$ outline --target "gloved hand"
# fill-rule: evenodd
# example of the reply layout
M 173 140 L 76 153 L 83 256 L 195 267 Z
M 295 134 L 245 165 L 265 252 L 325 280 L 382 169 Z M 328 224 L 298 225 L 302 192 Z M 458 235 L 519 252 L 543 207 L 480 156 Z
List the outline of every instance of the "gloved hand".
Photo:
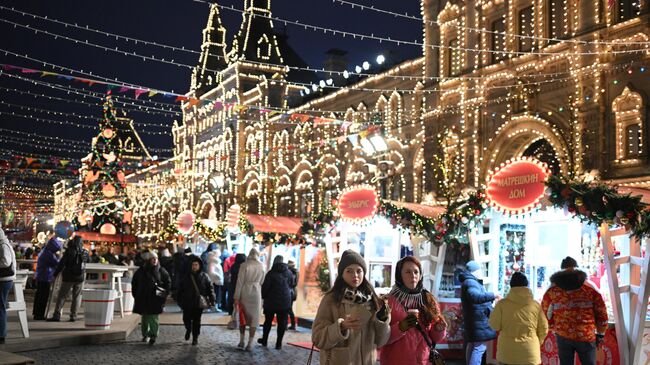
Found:
M 410 314 L 406 318 L 399 322 L 399 327 L 400 331 L 405 332 L 411 328 L 412 328 L 416 327 L 418 323 L 417 319 L 414 315 Z
M 603 343 L 604 339 L 604 334 L 596 334 L 596 346 L 598 347 Z
M 390 309 L 388 305 L 385 301 L 382 301 L 383 304 L 381 308 L 377 311 L 376 316 L 377 319 L 383 322 L 384 322 L 387 320 Z

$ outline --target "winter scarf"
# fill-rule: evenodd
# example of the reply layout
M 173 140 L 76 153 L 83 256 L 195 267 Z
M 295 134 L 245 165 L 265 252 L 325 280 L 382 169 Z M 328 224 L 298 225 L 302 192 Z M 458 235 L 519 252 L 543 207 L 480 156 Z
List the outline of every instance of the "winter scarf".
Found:
M 352 304 L 362 304 L 367 303 L 371 301 L 372 297 L 371 295 L 362 293 L 360 290 L 353 290 L 349 288 L 345 288 L 343 297 L 343 301 Z
M 415 289 L 410 289 L 405 286 L 401 283 L 397 282 L 390 291 L 389 295 L 395 298 L 399 302 L 407 309 L 417 309 L 421 308 L 425 306 L 424 301 L 424 295 L 427 291 L 423 287 L 422 281 L 420 281 Z

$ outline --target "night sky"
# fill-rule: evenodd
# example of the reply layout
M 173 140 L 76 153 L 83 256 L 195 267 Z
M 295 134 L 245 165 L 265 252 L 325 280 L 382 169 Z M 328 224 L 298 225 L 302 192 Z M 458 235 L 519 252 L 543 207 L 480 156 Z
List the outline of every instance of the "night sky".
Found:
M 63 39 L 64 36 L 108 47 L 194 66 L 198 59 L 198 54 L 133 43 L 23 15 L 0 8 L 0 63 L 82 76 L 4 53 L 9 51 L 54 64 L 148 88 L 184 93 L 189 90 L 191 69 L 115 53 Z M 63 22 L 76 24 L 116 34 L 196 51 L 200 51 L 201 35 L 209 13 L 209 7 L 206 2 L 137 0 L 133 1 L 45 1 L 5 0 L 0 5 Z M 12 112 L 52 120 L 62 120 L 96 126 L 95 118 L 101 117 L 101 100 L 69 92 L 67 88 L 84 93 L 95 92 L 100 96 L 106 92 L 106 86 L 90 86 L 71 81 L 11 71 L 0 76 L 0 112 Z M 335 29 L 420 42 L 422 35 L 421 22 L 355 8 L 328 0 L 272 0 L 272 9 L 274 17 Z M 405 46 L 322 33 L 291 25 L 286 27 L 289 43 L 310 67 L 322 68 L 327 49 L 337 48 L 349 51 L 350 69 L 366 60 L 372 62 L 378 54 L 392 54 L 391 63 L 420 56 L 422 50 L 416 46 Z M 36 153 L 78 159 L 87 153 L 90 147 L 90 138 L 97 134 L 97 129 L 83 129 L 72 126 L 51 125 L 41 121 L 0 114 L 0 128 L 60 137 L 79 142 L 65 141 L 47 145 L 60 150 L 46 149 L 44 143 L 34 146 L 33 137 L 0 130 L 0 157 L 5 158 L 12 153 L 6 149 L 16 150 L 16 154 Z M 181 117 L 165 111 L 181 112 L 177 105 L 154 104 L 150 102 L 174 104 L 174 100 L 155 96 L 132 102 L 140 106 L 144 105 L 163 110 L 144 112 L 127 112 L 137 123 L 160 124 L 167 128 L 138 126 L 141 136 L 154 155 L 171 156 L 171 123 L 175 119 L 180 122 Z M 396 12 L 419 16 L 420 1 L 368 0 L 353 0 L 358 3 Z M 222 10 L 221 15 L 230 42 L 239 28 L 241 13 Z M 7 77 L 7 73 L 41 82 L 54 83 L 65 90 L 60 90 Z M 59 35 L 55 37 L 14 26 L 7 21 L 26 25 Z M 229 0 L 218 3 L 243 9 L 243 1 Z M 19 93 L 15 90 L 57 98 L 53 100 Z M 165 136 L 149 134 L 145 131 L 166 132 Z M 51 112 L 73 113 L 77 115 L 55 115 Z M 276 29 L 283 30 L 285 26 L 275 22 Z M 25 107 L 42 109 L 29 111 Z

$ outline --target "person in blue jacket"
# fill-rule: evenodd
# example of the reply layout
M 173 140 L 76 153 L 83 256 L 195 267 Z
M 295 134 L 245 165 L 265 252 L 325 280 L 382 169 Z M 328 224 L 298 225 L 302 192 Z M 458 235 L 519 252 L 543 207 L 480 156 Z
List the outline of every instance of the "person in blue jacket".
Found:
M 37 260 L 36 276 L 37 288 L 34 300 L 33 312 L 34 320 L 45 320 L 45 313 L 49 297 L 51 284 L 54 280 L 54 274 L 59 262 L 58 252 L 63 248 L 61 243 L 54 234 L 47 243 L 45 247 L 40 253 Z
M 464 325 L 464 334 L 466 362 L 467 365 L 481 365 L 483 355 L 486 351 L 488 341 L 495 339 L 497 336 L 496 332 L 489 326 L 488 321 L 492 308 L 492 302 L 496 299 L 500 299 L 494 294 L 486 291 L 481 280 L 476 277 L 480 272 L 480 265 L 474 261 L 469 261 L 466 265 L 465 270 L 459 271 L 459 279 L 462 285 L 461 290 L 461 300 Z

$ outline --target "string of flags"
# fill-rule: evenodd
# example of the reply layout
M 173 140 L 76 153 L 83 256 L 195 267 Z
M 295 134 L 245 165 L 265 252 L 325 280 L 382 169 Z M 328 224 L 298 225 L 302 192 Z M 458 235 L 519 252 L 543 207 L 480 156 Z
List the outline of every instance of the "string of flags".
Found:
M 241 115 L 253 112 L 266 115 L 270 118 L 279 117 L 279 121 L 283 123 L 291 122 L 303 124 L 309 122 L 316 126 L 330 124 L 339 124 L 342 132 L 346 133 L 349 128 L 355 124 L 360 124 L 333 118 L 323 117 L 300 113 L 286 113 L 280 110 L 242 104 L 223 102 L 218 100 L 200 99 L 170 92 L 115 83 L 100 80 L 74 76 L 48 71 L 17 66 L 9 64 L 0 64 L 0 67 L 6 71 L 13 71 L 27 74 L 40 75 L 40 77 L 56 77 L 60 79 L 82 83 L 89 86 L 98 85 L 105 85 L 109 94 L 115 93 L 120 94 L 133 93 L 136 100 L 144 95 L 150 98 L 159 95 L 165 98 L 174 99 L 174 101 L 181 103 L 187 109 L 196 106 L 207 106 L 212 105 L 212 109 L 216 111 L 224 110 L 228 111 L 232 110 Z

